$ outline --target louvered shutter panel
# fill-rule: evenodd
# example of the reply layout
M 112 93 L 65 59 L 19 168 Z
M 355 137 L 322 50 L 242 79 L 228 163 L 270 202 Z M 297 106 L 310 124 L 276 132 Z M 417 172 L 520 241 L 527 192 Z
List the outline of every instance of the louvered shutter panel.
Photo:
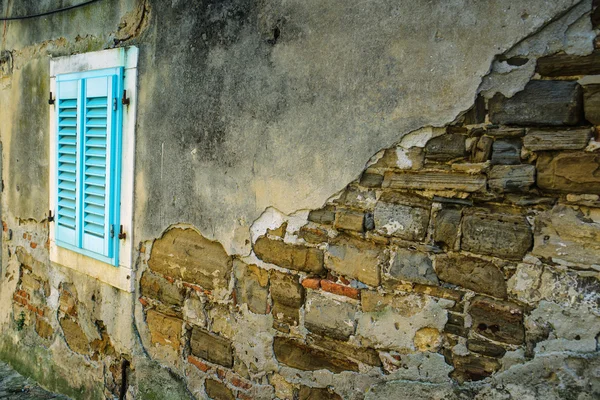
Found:
M 112 219 L 113 203 L 111 187 L 113 183 L 111 177 L 113 171 L 111 153 L 115 119 L 115 112 L 114 108 L 116 76 L 115 75 L 84 79 L 84 85 L 82 143 L 80 147 L 82 152 L 81 186 L 82 190 L 81 206 L 82 248 L 108 257 L 112 257 L 111 223 Z
M 58 82 L 57 114 L 57 200 L 56 223 L 56 239 L 68 244 L 77 245 L 77 238 L 78 212 L 77 203 L 78 189 L 77 185 L 78 157 L 77 134 L 79 126 L 78 117 L 79 81 L 72 81 Z

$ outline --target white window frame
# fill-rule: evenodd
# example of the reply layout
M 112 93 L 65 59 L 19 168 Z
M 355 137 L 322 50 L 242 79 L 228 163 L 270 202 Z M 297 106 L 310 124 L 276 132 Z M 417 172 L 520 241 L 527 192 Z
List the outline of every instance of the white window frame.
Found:
M 130 101 L 129 105 L 123 107 L 122 128 L 120 219 L 126 238 L 119 241 L 119 265 L 115 266 L 74 251 L 58 246 L 55 241 L 55 223 L 49 223 L 50 247 L 49 251 L 51 263 L 66 267 L 92 277 L 124 291 L 134 292 L 134 284 L 133 255 L 134 257 L 133 236 L 135 141 L 135 135 L 137 96 L 137 65 L 139 52 L 137 47 L 132 47 L 112 49 L 50 59 L 50 90 L 56 97 L 56 75 L 119 67 L 124 67 L 124 88 Z M 57 172 L 56 147 L 57 142 L 56 121 L 56 103 L 48 108 L 50 115 L 49 136 L 49 200 L 50 210 L 56 210 L 56 176 Z

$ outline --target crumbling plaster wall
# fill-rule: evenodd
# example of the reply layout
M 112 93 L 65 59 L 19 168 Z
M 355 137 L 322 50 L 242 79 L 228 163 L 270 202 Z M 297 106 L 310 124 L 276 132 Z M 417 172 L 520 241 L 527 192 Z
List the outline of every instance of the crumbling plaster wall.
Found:
M 285 219 L 305 223 L 309 211 L 297 211 L 317 208 L 359 175 L 372 155 L 397 142 L 406 134 L 425 125 L 442 127 L 472 105 L 478 88 L 491 95 L 500 85 L 505 94 L 520 90 L 533 74 L 532 63 L 520 69 L 499 59 L 492 65 L 493 73 L 482 82 L 494 57 L 512 47 L 515 55 L 536 57 L 562 49 L 580 55 L 592 51 L 589 20 L 580 17 L 590 9 L 591 2 L 559 1 L 549 2 L 499 1 L 485 3 L 464 1 L 400 3 L 382 1 L 334 3 L 322 2 L 244 1 L 186 2 L 105 0 L 68 18 L 60 16 L 5 24 L 1 50 L 11 51 L 0 71 L 0 134 L 3 145 L 3 220 L 7 222 L 3 248 L 3 277 L 0 299 L 14 302 L 11 309 L 0 308 L 0 323 L 4 330 L 0 353 L 8 356 L 11 351 L 36 349 L 22 366 L 42 365 L 43 369 L 30 372 L 48 385 L 48 376 L 56 377 L 55 388 L 77 396 L 98 397 L 117 390 L 118 362 L 131 357 L 135 368 L 129 396 L 149 394 L 160 387 L 174 398 L 184 398 L 188 389 L 198 396 L 218 384 L 199 372 L 204 368 L 221 379 L 221 368 L 182 358 L 195 334 L 209 328 L 213 340 L 221 335 L 234 340 L 243 362 L 227 373 L 227 381 L 240 389 L 240 397 L 253 386 L 243 379 L 258 378 L 251 392 L 266 399 L 279 390 L 283 398 L 292 384 L 334 385 L 348 397 L 382 380 L 372 369 L 367 374 L 303 372 L 285 366 L 267 382 L 266 373 L 279 369 L 273 354 L 274 317 L 283 313 L 258 315 L 245 309 L 232 319 L 231 279 L 223 289 L 206 292 L 186 276 L 174 283 L 158 276 L 141 300 L 156 303 L 137 305 L 137 294 L 129 295 L 65 269 L 49 266 L 44 241 L 47 237 L 47 113 L 48 55 L 56 56 L 136 43 L 141 49 L 137 138 L 135 242 L 142 242 L 138 280 L 146 268 L 153 240 L 162 236 L 167 228 L 181 222 L 224 246 L 219 256 L 249 255 L 251 244 L 269 228 L 275 231 Z M 393 374 L 385 379 L 422 379 L 422 369 L 429 381 L 445 383 L 440 392 L 448 391 L 450 367 L 439 354 L 416 354 L 408 357 L 407 371 Z M 422 308 L 418 327 L 442 330 L 449 301 L 409 295 L 409 305 Z M 534 50 L 513 45 L 570 9 L 570 13 L 529 43 L 546 43 L 559 36 L 560 43 Z M 53 4 L 46 2 L 0 3 L 2 13 L 25 14 Z M 379 347 L 411 348 L 414 332 L 409 336 L 373 344 Z M 311 294 L 305 306 L 318 308 L 337 298 Z M 233 259 L 238 284 L 247 278 L 246 266 L 238 259 Z M 159 303 L 186 299 L 184 309 L 162 310 Z M 268 267 L 271 286 L 277 270 L 250 255 L 244 261 Z M 170 323 L 184 315 L 183 332 L 170 330 Z M 82 374 L 68 384 L 57 380 L 68 378 L 74 365 Z M 519 271 L 535 285 L 538 277 L 525 266 Z M 499 382 L 515 383 L 514 372 L 494 377 Z M 13 330 L 25 305 L 24 332 Z M 33 292 L 25 287 L 23 276 L 35 276 Z M 537 360 L 534 369 L 541 372 L 551 361 Z M 177 374 L 158 368 L 150 359 L 157 359 Z M 159 319 L 160 332 L 152 332 L 148 326 Z M 189 374 L 187 385 L 180 385 L 177 376 Z M 177 287 L 165 297 L 161 285 Z M 363 341 L 371 332 L 365 319 Z M 572 361 L 563 354 L 559 360 L 567 364 Z M 68 299 L 75 298 L 76 309 L 69 306 Z M 279 340 L 279 349 L 290 344 Z
M 571 7 L 576 1 L 497 1 L 483 2 L 458 0 L 439 2 L 346 1 L 342 3 L 317 1 L 259 1 L 232 0 L 216 2 L 151 2 L 156 12 L 141 53 L 139 128 L 137 136 L 136 235 L 141 240 L 157 237 L 171 224 L 182 222 L 193 224 L 206 236 L 222 242 L 229 253 L 248 254 L 248 226 L 270 205 L 285 213 L 318 207 L 360 173 L 369 157 L 398 140 L 404 134 L 425 125 L 442 126 L 471 106 L 477 89 L 494 58 Z

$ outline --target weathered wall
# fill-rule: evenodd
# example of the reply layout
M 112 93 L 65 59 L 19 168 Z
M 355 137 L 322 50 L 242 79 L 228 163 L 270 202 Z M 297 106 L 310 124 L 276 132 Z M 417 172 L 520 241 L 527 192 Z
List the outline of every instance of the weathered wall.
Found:
M 137 158 L 137 215 L 154 217 L 136 219 L 136 234 L 141 241 L 157 236 L 172 223 L 186 222 L 197 226 L 205 236 L 221 241 L 229 253 L 248 253 L 248 227 L 269 205 L 287 213 L 321 206 L 326 199 L 357 177 L 371 155 L 397 141 L 403 134 L 426 125 L 442 126 L 472 104 L 475 92 L 495 55 L 503 52 L 577 2 L 573 1 L 532 2 L 514 1 L 419 1 L 407 3 L 383 0 L 338 2 L 308 1 L 262 1 L 231 0 L 214 2 L 151 2 L 156 11 L 142 51 L 140 70 L 140 117 Z
M 4 25 L 0 60 L 0 135 L 3 147 L 3 248 L 0 281 L 0 356 L 49 387 L 77 398 L 110 398 L 119 394 L 122 367 L 127 364 L 128 398 L 333 398 L 567 398 L 588 399 L 599 395 L 597 338 L 600 315 L 598 289 L 598 162 L 595 128 L 598 124 L 597 53 L 593 53 L 599 13 L 590 14 L 592 1 L 392 2 L 169 1 L 102 1 L 78 11 Z M 131 44 L 140 47 L 135 207 L 136 293 L 128 294 L 48 262 L 47 94 L 49 57 Z M 1 13 L 22 14 L 55 7 L 59 2 L 48 1 L 17 4 L 0 0 Z M 516 96 L 508 101 L 496 92 Z M 572 55 L 551 57 L 562 50 Z

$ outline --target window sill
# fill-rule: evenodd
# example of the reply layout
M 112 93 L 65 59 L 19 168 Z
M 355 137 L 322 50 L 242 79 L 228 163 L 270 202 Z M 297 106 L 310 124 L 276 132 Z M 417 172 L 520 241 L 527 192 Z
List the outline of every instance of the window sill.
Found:
M 134 292 L 133 277 L 133 270 L 124 266 L 114 266 L 84 255 L 65 248 L 57 246 L 55 242 L 51 240 L 50 247 L 50 260 L 52 264 L 56 264 L 64 268 L 70 269 L 91 277 L 121 290 L 128 292 Z

